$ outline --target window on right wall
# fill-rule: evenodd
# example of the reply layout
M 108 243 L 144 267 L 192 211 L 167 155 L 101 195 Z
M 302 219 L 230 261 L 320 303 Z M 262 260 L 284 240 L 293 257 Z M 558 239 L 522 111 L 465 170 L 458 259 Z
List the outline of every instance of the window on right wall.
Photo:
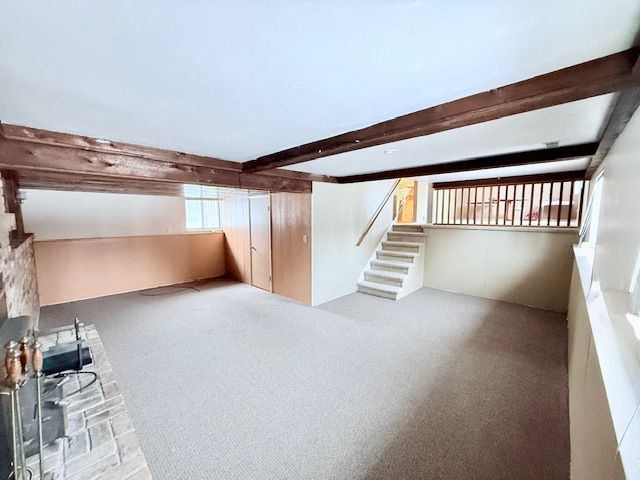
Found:
M 555 181 L 535 181 L 535 179 L 511 179 L 505 178 L 499 180 L 438 183 L 433 184 L 433 223 L 443 225 L 554 227 L 579 227 L 582 223 L 590 181 L 582 179 Z
M 640 315 L 640 246 L 639 246 L 635 264 L 630 283 L 629 292 L 631 296 L 631 313 L 636 315 Z

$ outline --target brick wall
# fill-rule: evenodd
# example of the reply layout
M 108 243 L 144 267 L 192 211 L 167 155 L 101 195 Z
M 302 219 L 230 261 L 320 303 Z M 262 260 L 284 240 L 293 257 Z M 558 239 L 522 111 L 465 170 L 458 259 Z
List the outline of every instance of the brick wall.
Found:
M 6 204 L 4 197 L 4 182 L 0 182 L 0 268 L 6 296 L 8 316 L 13 317 L 27 315 L 33 316 L 33 320 L 36 325 L 39 318 L 39 302 L 33 243 L 33 236 L 29 235 L 20 239 L 11 240 L 11 231 L 15 229 L 16 223 L 15 214 L 6 212 Z

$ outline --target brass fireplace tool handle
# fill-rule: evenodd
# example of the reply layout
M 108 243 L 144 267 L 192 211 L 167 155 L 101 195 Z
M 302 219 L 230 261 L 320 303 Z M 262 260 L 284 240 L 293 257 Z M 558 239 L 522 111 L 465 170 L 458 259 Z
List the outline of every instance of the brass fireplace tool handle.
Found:
M 26 464 L 24 456 L 24 450 L 21 413 L 20 408 L 19 395 L 22 379 L 22 369 L 21 356 L 17 342 L 11 341 L 5 345 L 5 367 L 7 374 L 5 382 L 10 392 L 11 410 L 13 469 L 13 479 L 17 480 L 21 480 L 25 478 L 24 473 L 26 468 Z
M 29 337 L 24 336 L 20 341 L 20 358 L 21 368 L 22 374 L 26 374 L 30 368 L 31 360 L 31 351 L 28 344 L 29 342 Z

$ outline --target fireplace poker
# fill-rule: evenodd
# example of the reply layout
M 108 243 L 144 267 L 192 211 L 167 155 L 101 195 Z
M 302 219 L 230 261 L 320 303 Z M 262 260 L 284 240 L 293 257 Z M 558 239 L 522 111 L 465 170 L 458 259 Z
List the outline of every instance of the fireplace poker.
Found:
M 24 452 L 22 442 L 22 431 L 19 398 L 18 392 L 20 387 L 22 366 L 20 360 L 20 355 L 17 342 L 11 341 L 5 345 L 5 367 L 7 374 L 5 382 L 10 391 L 11 411 L 12 440 L 13 460 L 13 479 L 17 480 L 25 478 L 23 474 L 25 465 L 24 458 Z
M 37 404 L 38 441 L 39 443 L 39 463 L 40 479 L 44 479 L 44 452 L 43 441 L 42 410 L 42 401 L 41 382 L 43 363 L 43 357 L 41 349 L 41 345 L 36 336 L 35 340 L 32 345 L 32 355 L 31 355 L 36 384 Z

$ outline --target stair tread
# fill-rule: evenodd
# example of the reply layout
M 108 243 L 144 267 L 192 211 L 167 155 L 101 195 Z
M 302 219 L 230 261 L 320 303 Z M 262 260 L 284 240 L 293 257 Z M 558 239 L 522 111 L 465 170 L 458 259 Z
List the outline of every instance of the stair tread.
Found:
M 412 246 L 410 247 L 419 246 L 423 244 L 421 243 L 416 242 L 398 241 L 390 240 L 386 240 L 381 243 L 386 244 L 393 246 Z
M 408 268 L 410 265 L 405 262 L 401 262 L 390 260 L 382 260 L 378 259 L 376 260 L 372 260 L 371 263 L 377 265 L 392 267 L 404 268 Z
M 401 232 L 401 231 L 406 232 L 422 232 L 424 231 L 424 227 L 423 225 L 415 224 L 394 224 L 392 227 L 392 231 Z
M 389 250 L 378 250 L 378 253 L 389 256 L 400 257 L 409 258 L 413 258 L 415 259 L 419 254 L 420 253 L 414 252 L 401 251 Z
M 390 231 L 389 234 L 397 235 L 401 236 L 420 237 L 420 238 L 424 236 L 424 232 L 400 231 Z
M 407 274 L 398 272 L 393 272 L 381 270 L 373 269 L 368 269 L 366 272 L 371 275 L 386 278 L 398 280 L 403 280 L 407 278 Z
M 399 287 L 365 280 L 358 283 L 358 286 L 360 286 L 376 290 L 378 290 L 390 293 L 394 293 L 398 294 L 402 292 L 402 287 Z

